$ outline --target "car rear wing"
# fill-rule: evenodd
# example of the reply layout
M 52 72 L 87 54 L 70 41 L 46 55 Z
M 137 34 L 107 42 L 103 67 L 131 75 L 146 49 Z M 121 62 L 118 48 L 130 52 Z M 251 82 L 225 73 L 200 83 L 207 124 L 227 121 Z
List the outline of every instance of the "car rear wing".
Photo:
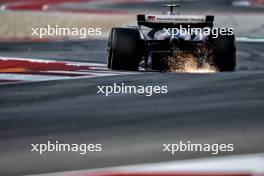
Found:
M 214 16 L 209 15 L 205 16 L 183 15 L 143 15 L 139 14 L 141 15 L 137 15 L 137 21 L 139 26 L 145 26 L 151 28 L 176 28 L 181 26 L 184 27 L 191 27 L 198 28 L 209 27 L 213 27 L 214 17 Z

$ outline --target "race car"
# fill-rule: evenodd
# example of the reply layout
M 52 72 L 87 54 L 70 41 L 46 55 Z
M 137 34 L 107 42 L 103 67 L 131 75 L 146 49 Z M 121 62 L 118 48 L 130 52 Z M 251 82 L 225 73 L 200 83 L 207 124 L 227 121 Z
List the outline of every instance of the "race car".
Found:
M 235 37 L 233 31 L 225 28 L 214 28 L 214 16 L 210 15 L 203 16 L 201 15 L 181 15 L 173 10 L 180 5 L 174 4 L 166 4 L 165 7 L 169 7 L 169 11 L 161 15 L 152 15 L 141 14 L 137 15 L 137 20 L 138 26 L 126 27 L 113 27 L 109 36 L 107 51 L 108 49 L 108 68 L 114 70 L 120 70 L 135 71 L 140 68 L 156 70 L 164 72 L 172 70 L 171 68 L 180 70 L 183 66 L 182 62 L 194 58 L 198 68 L 201 67 L 206 63 L 220 71 L 234 71 L 236 64 L 236 54 Z

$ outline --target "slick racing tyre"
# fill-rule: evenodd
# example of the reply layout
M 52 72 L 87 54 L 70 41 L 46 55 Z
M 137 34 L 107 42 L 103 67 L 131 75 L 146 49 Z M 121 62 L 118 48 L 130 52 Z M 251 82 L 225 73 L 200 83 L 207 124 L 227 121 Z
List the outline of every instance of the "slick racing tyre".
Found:
M 113 28 L 111 31 L 109 38 L 108 47 L 108 68 L 114 70 L 121 70 L 136 71 L 138 68 L 140 60 L 140 35 L 138 30 L 136 29 L 124 28 Z
M 233 35 L 220 35 L 220 33 L 218 37 L 213 39 L 213 46 L 214 60 L 214 64 L 219 71 L 233 71 L 235 70 L 236 62 L 236 53 L 235 40 L 235 36 Z

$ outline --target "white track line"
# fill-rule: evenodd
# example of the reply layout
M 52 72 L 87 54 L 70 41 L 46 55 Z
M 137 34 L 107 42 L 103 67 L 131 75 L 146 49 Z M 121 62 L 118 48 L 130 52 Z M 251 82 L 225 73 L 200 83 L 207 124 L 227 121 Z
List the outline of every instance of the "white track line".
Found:
M 228 174 L 237 173 L 243 173 L 255 175 L 261 175 L 263 176 L 264 172 L 264 153 L 257 154 L 250 154 L 227 156 L 206 158 L 200 159 L 194 159 L 178 161 L 162 162 L 158 163 L 146 164 L 117 167 L 90 170 L 76 171 L 62 172 L 46 174 L 34 175 L 37 176 L 70 176 L 91 175 L 93 176 L 98 175 L 98 176 L 102 173 L 119 173 L 180 173 L 198 173 L 196 174 L 203 173 L 230 173 Z M 99 174 L 93 174 L 97 172 Z
M 57 76 L 41 75 L 37 75 L 21 74 L 0 74 L 0 80 L 5 80 L 22 81 L 28 81 L 26 82 L 33 81 L 41 81 L 54 80 L 65 79 L 69 79 L 72 77 L 62 76 Z
M 264 41 L 264 37 L 262 38 L 255 38 L 251 37 L 253 38 L 249 37 L 236 37 L 236 41 L 241 42 L 250 42 L 263 43 Z

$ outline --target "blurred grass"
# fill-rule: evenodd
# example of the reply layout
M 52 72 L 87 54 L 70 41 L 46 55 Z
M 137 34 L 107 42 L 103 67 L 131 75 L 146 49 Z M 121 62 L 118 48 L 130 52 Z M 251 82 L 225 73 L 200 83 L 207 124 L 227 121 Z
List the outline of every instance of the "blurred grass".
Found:
M 49 25 L 54 28 L 57 25 L 62 28 L 94 28 L 101 27 L 103 33 L 107 34 L 113 26 L 123 26 L 127 24 L 131 21 L 136 21 L 136 15 L 126 14 L 119 15 L 105 14 L 80 14 L 64 13 L 48 12 L 50 13 L 44 12 L 10 12 L 0 12 L 0 25 L 1 23 L 0 32 L 0 39 L 17 38 L 27 38 L 38 37 L 36 36 L 32 36 L 32 27 L 36 28 L 45 27 L 45 28 Z M 88 36 L 91 37 L 97 37 L 95 36 Z
M 32 36 L 32 27 L 37 28 L 42 27 L 46 28 L 49 24 L 52 27 L 58 26 L 64 28 L 91 28 L 95 28 L 99 27 L 102 28 L 103 35 L 98 37 L 99 36 L 87 36 L 90 38 L 105 38 L 113 26 L 124 26 L 128 24 L 136 24 L 136 14 L 82 14 L 78 13 L 74 14 L 73 13 L 43 12 L 15 12 L 5 11 L 0 13 L 0 39 L 25 38 L 35 38 L 38 36 Z M 264 14 L 229 14 L 219 14 L 215 16 L 215 27 L 230 27 L 234 28 L 235 34 L 238 36 L 264 36 Z M 73 36 L 69 36 L 69 38 L 74 38 Z

